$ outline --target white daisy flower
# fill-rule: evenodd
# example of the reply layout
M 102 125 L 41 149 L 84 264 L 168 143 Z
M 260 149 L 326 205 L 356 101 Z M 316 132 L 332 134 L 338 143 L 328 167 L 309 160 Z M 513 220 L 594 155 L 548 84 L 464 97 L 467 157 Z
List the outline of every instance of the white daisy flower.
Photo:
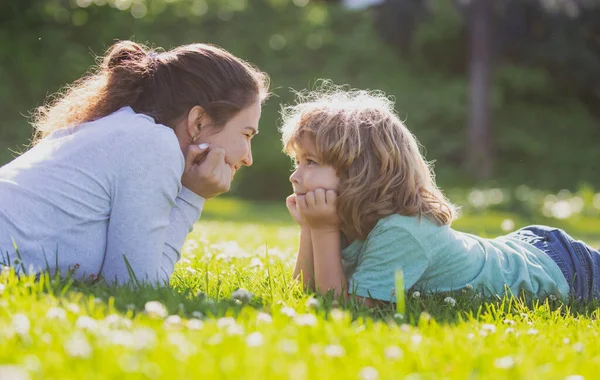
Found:
M 345 350 L 341 345 L 333 344 L 325 347 L 324 352 L 325 355 L 331 357 L 343 357 L 345 354 Z
M 454 298 L 450 297 L 446 297 L 444 300 L 445 303 L 448 304 L 453 307 L 456 305 L 456 300 Z
M 313 314 L 301 314 L 294 317 L 294 321 L 297 325 L 302 326 L 315 326 L 317 323 L 317 317 Z
M 398 359 L 402 357 L 403 353 L 402 349 L 396 346 L 389 346 L 384 349 L 384 354 L 386 358 L 391 359 Z
M 379 378 L 379 375 L 377 370 L 373 367 L 367 366 L 368 367 L 363 367 L 359 372 L 359 377 L 363 380 L 375 380 Z
M 18 314 L 13 315 L 12 320 L 12 325 L 16 333 L 20 335 L 27 335 L 30 329 L 31 324 L 28 318 L 25 314 L 18 313 Z
M 246 344 L 250 347 L 257 347 L 262 345 L 264 341 L 264 337 L 263 336 L 260 332 L 254 332 L 250 334 L 249 334 L 246 339 Z
M 245 289 L 241 288 L 239 288 L 232 293 L 231 297 L 232 299 L 242 301 L 240 302 L 246 303 L 250 302 L 254 294 Z
M 78 331 L 73 334 L 64 344 L 64 348 L 67 354 L 72 357 L 88 358 L 92 355 L 93 349 L 89 343 L 84 333 Z
M 150 301 L 145 304 L 145 311 L 149 316 L 161 318 L 165 318 L 168 314 L 166 307 L 158 301 Z
M 63 308 L 57 307 L 53 307 L 49 308 L 45 316 L 49 319 L 54 319 L 65 320 L 66 318 L 66 312 Z

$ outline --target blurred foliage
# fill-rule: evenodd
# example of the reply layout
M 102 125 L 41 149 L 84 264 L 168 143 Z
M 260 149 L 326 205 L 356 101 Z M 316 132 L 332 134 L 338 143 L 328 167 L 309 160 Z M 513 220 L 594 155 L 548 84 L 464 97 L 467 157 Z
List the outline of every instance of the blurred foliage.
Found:
M 461 167 L 465 150 L 468 86 L 465 72 L 466 48 L 460 12 L 450 0 L 433 0 L 438 17 L 422 13 L 422 21 L 416 22 L 409 55 L 401 54 L 380 35 L 381 13 L 347 11 L 340 6 L 304 0 L 11 0 L 0 4 L 0 110 L 4 116 L 0 128 L 0 164 L 7 162 L 15 155 L 8 150 L 22 150 L 32 132 L 25 116 L 48 95 L 83 75 L 108 46 L 118 39 L 132 39 L 167 49 L 184 43 L 199 42 L 214 43 L 252 62 L 271 75 L 274 96 L 264 107 L 260 136 L 253 143 L 254 165 L 239 172 L 232 193 L 238 196 L 256 199 L 281 199 L 291 191 L 288 179 L 292 162 L 282 154 L 277 127 L 279 104 L 293 100 L 292 88 L 298 90 L 313 86 L 317 78 L 327 78 L 356 87 L 382 90 L 395 98 L 398 112 L 426 148 L 427 159 L 437 161 L 438 180 L 444 186 L 472 186 Z M 600 161 L 596 145 L 600 138 L 599 117 L 580 94 L 573 81 L 557 75 L 552 66 L 530 61 L 526 64 L 516 61 L 500 67 L 496 72 L 493 90 L 493 102 L 497 165 L 494 186 L 510 187 L 520 184 L 556 190 L 563 188 L 574 189 L 585 183 L 600 188 Z

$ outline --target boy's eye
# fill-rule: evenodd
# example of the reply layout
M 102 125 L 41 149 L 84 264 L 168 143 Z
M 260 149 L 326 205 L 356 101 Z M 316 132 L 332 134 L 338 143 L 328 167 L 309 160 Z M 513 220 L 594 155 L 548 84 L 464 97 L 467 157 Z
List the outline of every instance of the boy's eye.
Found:
M 306 160 L 308 165 L 310 166 L 311 165 L 317 164 L 316 162 L 310 159 L 308 159 Z

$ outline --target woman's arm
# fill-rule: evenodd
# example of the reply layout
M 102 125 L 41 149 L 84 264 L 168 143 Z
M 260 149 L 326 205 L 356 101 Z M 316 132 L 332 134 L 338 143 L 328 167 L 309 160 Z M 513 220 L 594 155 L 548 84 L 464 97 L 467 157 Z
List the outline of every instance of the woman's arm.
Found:
M 125 144 L 122 150 L 115 148 L 115 157 L 112 169 L 111 206 L 110 219 L 108 224 L 105 255 L 101 275 L 110 283 L 125 283 L 131 281 L 167 284 L 175 263 L 179 260 L 181 247 L 188 233 L 199 216 L 203 202 L 202 198 L 183 189 L 180 181 L 184 168 L 184 162 L 178 142 L 171 131 L 163 127 L 156 127 L 139 136 L 134 146 Z

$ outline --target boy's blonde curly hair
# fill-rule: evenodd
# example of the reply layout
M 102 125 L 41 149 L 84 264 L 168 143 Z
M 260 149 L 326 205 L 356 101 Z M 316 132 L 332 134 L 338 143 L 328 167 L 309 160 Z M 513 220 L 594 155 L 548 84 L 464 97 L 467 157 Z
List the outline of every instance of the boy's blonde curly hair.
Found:
M 338 193 L 338 210 L 344 229 L 356 233 L 353 237 L 364 240 L 379 220 L 392 214 L 425 217 L 439 225 L 450 225 L 456 212 L 454 207 L 437 187 L 431 164 L 426 161 L 420 151 L 416 138 L 404 125 L 394 111 L 393 102 L 381 92 L 350 89 L 345 86 L 337 86 L 325 80 L 316 91 L 298 93 L 297 104 L 281 108 L 282 124 L 281 128 L 284 151 L 292 157 L 303 135 L 307 133 L 314 139 L 318 154 L 322 162 L 332 166 L 340 178 Z

